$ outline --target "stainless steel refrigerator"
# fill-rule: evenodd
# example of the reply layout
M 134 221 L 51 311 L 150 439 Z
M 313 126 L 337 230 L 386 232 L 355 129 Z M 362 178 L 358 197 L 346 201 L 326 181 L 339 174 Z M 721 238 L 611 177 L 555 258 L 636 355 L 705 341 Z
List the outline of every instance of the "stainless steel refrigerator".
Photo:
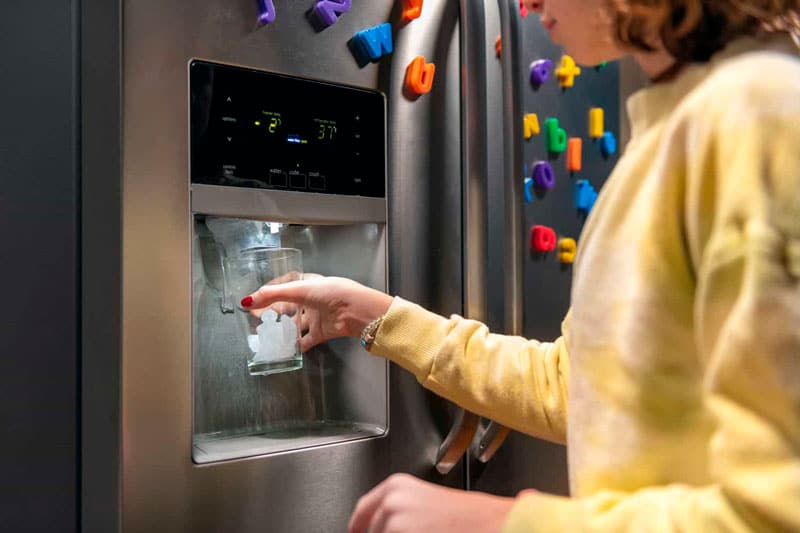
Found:
M 522 17 L 519 1 L 425 0 L 420 17 L 403 21 L 404 2 L 385 0 L 323 2 L 287 0 L 83 1 L 76 9 L 80 155 L 79 309 L 80 317 L 78 504 L 81 528 L 87 531 L 343 531 L 357 498 L 393 472 L 407 472 L 442 485 L 511 495 L 528 486 L 559 493 L 568 492 L 564 448 L 509 432 L 424 390 L 411 375 L 359 351 L 357 344 L 335 343 L 308 354 L 303 370 L 253 383 L 233 376 L 221 337 L 207 350 L 199 349 L 206 326 L 229 321 L 223 310 L 204 323 L 200 309 L 217 310 L 225 294 L 219 283 L 231 229 L 246 227 L 265 244 L 276 238 L 306 251 L 310 268 L 325 274 L 348 275 L 445 315 L 455 313 L 487 322 L 496 331 L 553 339 L 569 302 L 570 265 L 530 249 L 530 226 L 543 224 L 577 240 L 587 209 L 575 206 L 575 181 L 586 176 L 598 190 L 616 159 L 587 138 L 589 107 L 605 109 L 605 129 L 619 135 L 618 66 L 586 67 L 572 88 L 560 88 L 554 76 L 561 54 L 547 39 L 534 17 Z M 370 177 L 385 186 L 372 196 L 310 186 L 321 175 L 299 168 L 267 186 L 236 187 L 239 169 L 222 164 L 217 185 L 194 181 L 195 155 L 192 65 L 245 72 L 256 81 L 273 74 L 371 96 L 372 138 L 384 157 Z M 525 140 L 523 123 L 525 113 L 557 118 L 570 135 L 584 137 L 583 170 L 570 174 L 562 155 L 548 153 L 544 132 Z M 306 424 L 312 438 L 285 437 L 295 444 L 263 445 L 262 429 L 277 418 Z M 437 66 L 430 93 L 413 95 L 403 86 L 409 65 L 417 55 Z M 391 22 L 391 52 L 370 60 L 358 49 L 361 32 Z M 526 180 L 538 161 L 549 161 L 555 170 L 556 186 L 535 192 Z M 554 62 L 550 81 L 538 87 L 530 83 L 530 63 L 547 57 Z M 358 430 L 318 429 L 333 414 L 361 424 Z M 270 443 L 281 437 L 269 426 Z M 326 26 L 317 9 L 328 9 Z

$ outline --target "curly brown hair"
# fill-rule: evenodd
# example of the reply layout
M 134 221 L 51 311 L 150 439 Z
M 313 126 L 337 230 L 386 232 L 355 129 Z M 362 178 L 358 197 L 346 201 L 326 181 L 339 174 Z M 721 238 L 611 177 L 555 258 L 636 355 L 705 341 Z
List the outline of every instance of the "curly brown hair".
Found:
M 721 49 L 731 40 L 742 35 L 756 35 L 776 28 L 776 21 L 783 19 L 797 21 L 797 14 L 800 10 L 800 0 L 609 0 L 616 29 L 616 37 L 622 43 L 643 51 L 654 51 L 656 46 L 653 38 L 659 38 L 666 50 L 681 63 L 707 61 L 713 53 Z

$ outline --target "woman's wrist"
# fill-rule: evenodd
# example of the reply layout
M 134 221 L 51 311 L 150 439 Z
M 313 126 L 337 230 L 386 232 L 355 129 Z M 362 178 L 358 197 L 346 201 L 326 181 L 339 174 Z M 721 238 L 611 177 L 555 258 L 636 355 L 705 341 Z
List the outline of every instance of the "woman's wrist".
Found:
M 363 296 L 357 311 L 352 318 L 351 327 L 351 335 L 358 338 L 363 338 L 368 329 L 372 329 L 373 334 L 377 330 L 380 324 L 379 319 L 386 315 L 393 301 L 393 297 L 387 294 L 377 290 L 368 288 Z
M 369 351 L 379 328 L 383 321 L 386 314 L 384 314 L 367 324 L 360 334 L 360 343 L 365 350 Z

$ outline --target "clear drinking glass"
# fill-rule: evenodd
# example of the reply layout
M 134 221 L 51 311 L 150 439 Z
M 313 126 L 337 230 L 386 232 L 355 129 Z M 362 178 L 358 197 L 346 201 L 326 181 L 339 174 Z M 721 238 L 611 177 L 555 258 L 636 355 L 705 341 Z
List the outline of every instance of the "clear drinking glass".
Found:
M 262 310 L 243 308 L 240 303 L 242 298 L 254 292 L 263 285 L 288 282 L 303 279 L 302 255 L 300 250 L 291 248 L 256 248 L 243 251 L 225 260 L 225 291 L 235 303 L 236 313 L 241 332 L 246 338 L 248 349 L 247 364 L 250 375 L 266 375 L 302 369 L 303 359 L 300 349 L 300 311 L 297 305 L 284 303 Z

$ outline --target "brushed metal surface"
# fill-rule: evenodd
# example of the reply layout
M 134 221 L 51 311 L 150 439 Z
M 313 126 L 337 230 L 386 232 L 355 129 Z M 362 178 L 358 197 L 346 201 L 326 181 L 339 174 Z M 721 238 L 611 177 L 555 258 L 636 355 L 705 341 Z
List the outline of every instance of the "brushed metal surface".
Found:
M 504 162 L 503 177 L 505 199 L 504 206 L 504 281 L 505 321 L 504 334 L 521 335 L 523 328 L 523 258 L 525 242 L 523 228 L 523 181 L 522 118 L 523 114 L 521 97 L 523 65 L 520 58 L 521 37 L 519 5 L 517 0 L 498 0 L 502 40 L 504 44 L 501 56 L 502 71 L 503 131 Z
M 459 4 L 461 29 L 460 34 L 461 58 L 461 134 L 463 225 L 464 270 L 463 279 L 464 306 L 463 315 L 469 318 L 485 322 L 487 318 L 488 304 L 487 268 L 488 254 L 488 167 L 489 149 L 487 138 L 487 88 L 485 40 L 486 36 L 484 7 L 482 1 L 461 0 Z M 479 424 L 479 417 L 473 413 L 461 411 L 457 416 L 437 455 L 436 467 L 439 472 L 446 474 L 467 451 Z
M 416 98 L 403 93 L 399 84 L 394 85 L 389 94 L 391 159 L 390 178 L 390 291 L 440 314 L 464 313 L 463 272 L 464 215 L 462 211 L 462 157 L 463 129 L 460 117 L 464 87 L 462 81 L 459 3 L 442 0 L 428 0 L 420 17 L 399 31 L 391 78 L 402 79 L 407 65 L 418 54 L 436 63 L 436 77 L 430 94 Z M 459 408 L 427 391 L 423 399 L 436 415 L 437 446 L 420 458 L 429 466 L 432 479 L 456 486 L 463 486 L 461 461 L 454 461 L 452 470 L 444 477 L 433 468 L 439 444 L 447 440 L 446 432 L 461 415 Z M 414 425 L 413 412 L 409 411 L 403 423 Z M 414 454 L 412 450 L 395 449 L 395 454 Z M 401 379 L 411 381 L 413 377 L 401 371 Z M 393 425 L 399 415 L 393 414 Z M 398 396 L 392 395 L 393 404 Z
M 406 67 L 415 56 L 421 55 L 436 63 L 436 73 L 431 93 L 413 99 L 403 93 L 401 84 L 393 82 L 387 94 L 389 98 L 389 121 L 390 181 L 388 190 L 390 241 L 390 291 L 440 314 L 463 313 L 462 278 L 461 145 L 461 90 L 459 44 L 459 6 L 457 2 L 442 0 L 427 0 L 421 17 L 406 25 L 397 35 L 390 79 L 403 79 Z
M 497 11 L 501 38 L 503 43 L 500 60 L 502 73 L 502 136 L 502 171 L 503 199 L 489 205 L 502 205 L 503 225 L 500 239 L 503 244 L 502 300 L 503 304 L 503 333 L 510 335 L 521 335 L 523 324 L 523 259 L 524 243 L 522 227 L 522 137 L 521 76 L 522 68 L 519 51 L 520 37 L 518 1 L 513 0 L 498 0 Z M 483 463 L 488 462 L 506 439 L 510 430 L 492 421 L 480 428 L 471 448 L 471 454 Z M 496 280 L 489 274 L 489 280 Z
M 462 120 L 462 152 L 464 228 L 464 312 L 466 317 L 485 322 L 487 315 L 487 226 L 488 216 L 487 197 L 488 175 L 487 104 L 485 30 L 485 14 L 482 0 L 460 0 L 462 94 L 461 116 Z
M 444 479 L 433 470 L 433 460 L 449 416 L 447 404 L 422 391 L 411 375 L 395 370 L 391 371 L 391 430 L 386 438 L 340 444 L 294 453 L 198 466 L 191 461 L 191 226 L 187 163 L 188 159 L 186 66 L 190 58 L 197 57 L 383 90 L 393 103 L 390 178 L 400 188 L 436 188 L 430 217 L 415 211 L 425 204 L 410 203 L 402 195 L 390 210 L 390 222 L 415 217 L 418 231 L 401 239 L 423 238 L 424 256 L 411 255 L 390 226 L 390 271 L 400 271 L 407 262 L 415 266 L 401 277 L 413 279 L 417 264 L 427 264 L 442 251 L 425 245 L 426 223 L 440 219 L 442 204 L 457 205 L 448 195 L 453 187 L 441 175 L 459 167 L 432 150 L 438 146 L 445 155 L 459 140 L 448 131 L 446 113 L 457 90 L 456 36 L 457 15 L 447 2 L 428 1 L 422 19 L 397 32 L 395 55 L 360 69 L 348 51 L 346 43 L 356 31 L 390 20 L 398 22 L 400 13 L 390 0 L 353 0 L 352 10 L 331 27 L 317 34 L 305 18 L 306 3 L 276 0 L 277 21 L 266 27 L 256 26 L 256 4 L 249 0 L 172 1 L 130 0 L 122 4 L 123 53 L 122 162 L 123 193 L 122 462 L 121 512 L 124 531 L 233 531 L 326 532 L 343 530 L 357 498 L 391 472 L 404 471 L 452 485 L 460 485 L 459 468 Z M 437 62 L 437 88 L 424 98 L 429 107 L 415 106 L 402 95 L 401 85 L 407 59 L 422 52 Z M 431 277 L 445 280 L 432 296 L 415 299 L 444 302 L 442 311 L 453 309 L 447 288 L 456 282 L 447 260 Z M 421 168 L 410 168 L 394 176 L 404 152 L 417 145 L 425 148 Z M 393 284 L 398 292 L 428 294 L 428 286 Z M 421 42 L 410 38 L 425 19 L 430 26 Z M 443 232 L 436 237 L 443 245 L 461 237 Z M 412 173 L 412 182 L 398 184 Z
M 193 184 L 191 188 L 191 212 L 227 217 L 237 217 L 266 220 L 277 222 L 291 221 L 299 224 L 385 223 L 387 218 L 387 201 L 383 198 L 373 198 L 260 189 L 252 189 Z

